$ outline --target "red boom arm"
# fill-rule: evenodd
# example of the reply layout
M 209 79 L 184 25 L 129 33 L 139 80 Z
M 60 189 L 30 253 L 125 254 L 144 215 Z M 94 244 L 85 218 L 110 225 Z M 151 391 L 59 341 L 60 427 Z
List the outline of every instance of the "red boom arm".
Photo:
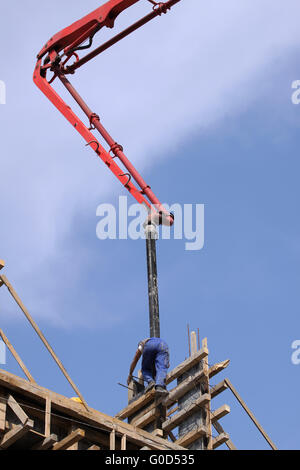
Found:
M 117 144 L 100 122 L 99 116 L 90 109 L 67 79 L 66 75 L 75 73 L 78 68 L 148 22 L 166 12 L 181 0 L 170 0 L 164 3 L 158 3 L 153 0 L 147 0 L 153 5 L 152 12 L 88 54 L 80 59 L 77 52 L 91 47 L 94 35 L 104 27 L 113 28 L 115 20 L 120 13 L 140 0 L 110 0 L 90 14 L 53 36 L 42 49 L 37 57 L 37 62 L 34 73 L 34 81 L 37 86 L 80 134 L 114 174 L 139 203 L 143 204 L 147 208 L 149 215 L 149 220 L 167 225 L 172 225 L 174 220 L 173 215 L 166 211 L 151 189 L 124 154 L 122 146 Z M 55 91 L 51 85 L 56 78 L 60 80 L 87 116 L 89 121 L 88 128 Z M 109 146 L 108 152 L 104 148 L 91 132 L 96 128 Z M 127 172 L 122 171 L 115 161 L 115 157 L 119 159 L 125 167 Z M 71 65 L 66 65 L 71 57 L 75 57 L 75 62 Z M 47 76 L 48 72 L 53 72 L 52 78 L 48 81 Z M 132 183 L 132 178 L 136 182 L 140 190 Z M 87 45 L 82 45 L 86 40 L 90 40 Z

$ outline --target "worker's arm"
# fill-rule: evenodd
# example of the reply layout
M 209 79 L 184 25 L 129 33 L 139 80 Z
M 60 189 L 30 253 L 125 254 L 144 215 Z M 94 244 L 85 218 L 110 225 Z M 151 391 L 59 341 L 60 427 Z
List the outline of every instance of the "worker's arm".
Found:
M 137 350 L 134 357 L 130 367 L 129 375 L 127 381 L 128 386 L 132 380 L 132 375 L 135 368 L 142 354 L 140 350 L 138 348 Z

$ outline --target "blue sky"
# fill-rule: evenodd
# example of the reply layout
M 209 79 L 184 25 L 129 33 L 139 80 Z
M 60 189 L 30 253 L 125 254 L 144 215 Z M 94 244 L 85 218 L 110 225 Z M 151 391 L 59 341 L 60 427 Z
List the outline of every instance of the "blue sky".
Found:
M 299 150 L 300 107 L 292 104 L 292 82 L 300 78 L 299 61 L 300 35 L 298 21 L 300 7 L 297 1 L 229 1 L 224 4 L 182 0 L 172 13 L 151 24 L 79 72 L 72 80 L 96 111 L 163 202 L 205 204 L 205 247 L 199 252 L 186 251 L 182 240 L 161 240 L 158 244 L 159 280 L 162 337 L 170 344 L 172 368 L 187 357 L 186 325 L 200 329 L 201 338 L 208 336 L 211 364 L 229 358 L 231 363 L 226 373 L 279 448 L 299 449 L 299 367 L 291 363 L 291 343 L 300 337 L 298 316 L 299 302 Z M 50 35 L 99 6 L 94 0 L 53 2 L 43 6 L 35 0 L 28 0 L 17 7 L 6 3 L 1 14 L 0 78 L 7 85 L 7 105 L 0 105 L 1 141 L 0 257 L 7 261 L 6 274 L 39 324 L 90 405 L 112 415 L 125 405 L 127 392 L 116 383 L 124 383 L 137 342 L 148 335 L 148 309 L 144 242 L 127 240 L 99 241 L 96 236 L 96 208 L 101 202 L 117 204 L 119 195 L 126 194 L 118 182 L 84 145 L 80 138 L 31 82 L 36 54 Z M 68 396 L 73 393 L 8 295 L 2 287 L 0 291 L 0 324 L 39 384 Z M 225 402 L 231 405 L 232 413 L 221 421 L 238 449 L 268 448 L 249 420 L 226 391 L 214 404 L 215 409 Z M 148 9 L 145 1 L 119 19 L 120 27 Z M 21 374 L 12 359 L 8 357 L 6 370 Z

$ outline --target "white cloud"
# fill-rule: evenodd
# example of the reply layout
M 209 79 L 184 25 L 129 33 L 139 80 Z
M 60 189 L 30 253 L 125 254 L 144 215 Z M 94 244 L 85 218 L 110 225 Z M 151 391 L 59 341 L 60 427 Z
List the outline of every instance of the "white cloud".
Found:
M 198 0 L 183 0 L 173 10 L 134 34 L 87 66 L 71 79 L 93 109 L 97 112 L 116 140 L 123 144 L 129 157 L 141 172 L 153 165 L 158 172 L 161 159 L 171 157 L 177 145 L 193 134 L 203 131 L 227 115 L 241 112 L 264 91 L 269 84 L 263 80 L 265 71 L 276 60 L 276 72 L 288 53 L 300 45 L 299 16 L 300 6 L 297 0 L 246 0 L 242 2 L 237 0 L 202 2 Z M 94 213 L 99 202 L 109 202 L 112 194 L 120 194 L 122 189 L 119 183 L 93 155 L 68 124 L 34 86 L 31 79 L 35 55 L 49 35 L 96 7 L 93 0 L 86 1 L 84 7 L 80 2 L 52 0 L 51 7 L 41 7 L 37 1 L 20 2 L 16 16 L 14 4 L 6 4 L 2 17 L 7 19 L 1 30 L 1 49 L 0 78 L 7 84 L 7 105 L 0 107 L 1 144 L 1 176 L 0 231 L 1 257 L 6 258 L 17 282 L 24 286 L 24 291 L 41 315 L 60 321 L 60 312 L 52 316 L 53 301 L 47 300 L 57 287 L 56 296 L 63 288 L 63 279 L 51 280 L 47 266 L 62 258 L 65 249 L 64 242 L 77 213 Z M 68 285 L 73 288 L 79 284 L 79 274 L 74 274 L 70 266 L 68 270 Z M 127 25 L 129 19 L 134 17 L 134 9 L 119 21 L 120 27 Z M 34 28 L 30 26 L 32 10 L 36 19 Z M 136 9 L 144 12 L 146 3 L 142 2 Z M 38 281 L 34 287 L 29 280 L 33 275 Z M 64 277 L 66 272 L 63 268 L 55 275 Z M 43 275 L 49 284 L 43 288 Z M 88 270 L 89 259 L 83 269 Z

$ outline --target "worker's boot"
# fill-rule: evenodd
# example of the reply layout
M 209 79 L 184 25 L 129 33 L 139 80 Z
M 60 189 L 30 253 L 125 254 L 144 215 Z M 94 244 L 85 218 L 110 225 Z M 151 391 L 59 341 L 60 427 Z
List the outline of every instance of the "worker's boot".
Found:
M 159 385 L 158 384 L 155 388 L 157 394 L 163 396 L 163 395 L 167 395 L 168 393 L 168 391 L 166 390 L 167 389 Z
M 145 393 L 151 390 L 155 385 L 155 381 L 150 381 L 145 389 Z

